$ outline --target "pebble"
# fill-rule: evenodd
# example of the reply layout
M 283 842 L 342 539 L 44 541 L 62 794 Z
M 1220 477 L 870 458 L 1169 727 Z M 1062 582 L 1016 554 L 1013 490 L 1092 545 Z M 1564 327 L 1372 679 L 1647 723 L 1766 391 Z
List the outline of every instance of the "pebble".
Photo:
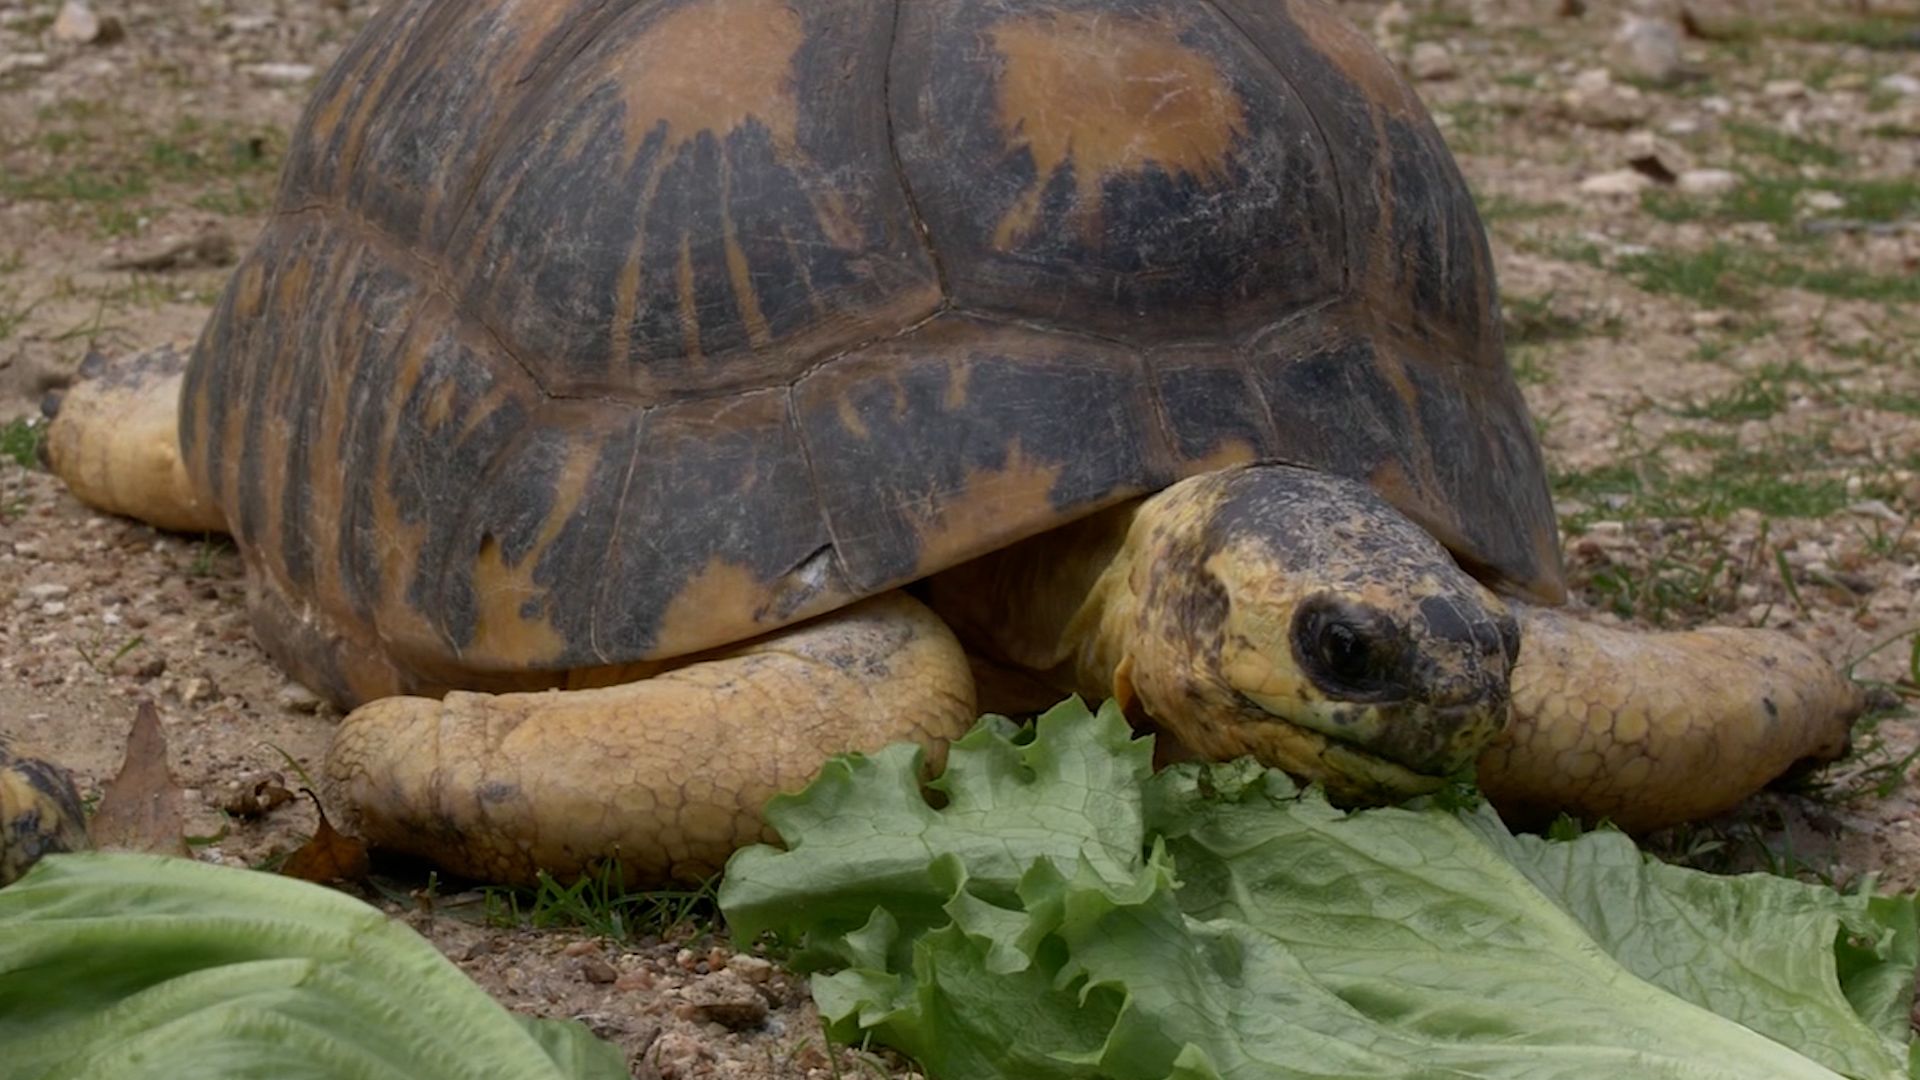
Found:
M 1606 197 L 1616 197 L 1636 195 L 1652 184 L 1651 179 L 1639 171 L 1632 169 L 1623 169 L 1592 175 L 1581 181 L 1577 189 L 1584 194 Z
M 1622 129 L 1630 128 L 1644 121 L 1651 113 L 1651 105 L 1636 87 L 1616 85 L 1605 68 L 1595 68 L 1580 72 L 1574 77 L 1567 91 L 1560 97 L 1559 105 L 1565 116 L 1583 125 L 1603 128 Z
M 194 677 L 185 680 L 180 684 L 179 691 L 180 700 L 185 704 L 191 705 L 198 704 L 213 700 L 218 693 L 211 679 L 204 677 Z
M 619 977 L 619 973 L 616 968 L 601 957 L 588 955 L 580 960 L 579 969 L 583 978 L 589 983 L 600 985 L 611 985 L 616 983 Z
M 83 0 L 65 0 L 49 30 L 56 40 L 70 43 L 83 44 L 91 43 L 106 44 L 117 40 L 124 34 L 119 19 L 110 16 L 103 18 L 95 13 Z
M 224 29 L 229 33 L 238 34 L 259 32 L 269 29 L 274 25 L 275 19 L 271 14 L 238 14 L 230 16 L 224 21 Z
M 730 958 L 725 969 L 734 972 L 749 984 L 757 985 L 765 983 L 771 978 L 774 968 L 772 963 L 764 958 L 743 954 L 737 954 Z
M 51 66 L 51 60 L 47 53 L 16 53 L 0 55 L 0 77 L 19 72 L 35 72 L 48 70 Z
M 1920 77 L 1902 72 L 1888 75 L 1878 80 L 1877 86 L 1882 90 L 1904 96 L 1920 96 Z
M 1372 24 L 1373 37 L 1376 42 L 1383 42 L 1405 31 L 1412 21 L 1412 14 L 1401 0 L 1392 0 L 1375 17 Z
M 1666 85 L 1678 81 L 1682 73 L 1681 43 L 1677 29 L 1666 20 L 1628 13 L 1615 37 L 1611 54 L 1615 69 L 1621 75 L 1645 80 L 1652 83 Z
M 276 701 L 280 707 L 288 711 L 301 714 L 311 714 L 316 712 L 321 704 L 320 699 L 315 693 L 298 682 L 288 681 L 276 692 Z
M 721 971 L 703 977 L 686 989 L 690 1000 L 682 1010 L 691 1018 L 716 1023 L 735 1031 L 753 1029 L 764 1023 L 769 1011 L 766 999 L 739 975 L 730 971 Z
M 24 594 L 33 600 L 41 602 L 55 601 L 67 598 L 70 593 L 70 588 L 64 584 L 47 582 L 32 584 L 25 587 Z
M 1802 192 L 1799 199 L 1805 207 L 1816 212 L 1829 212 L 1844 209 L 1847 204 L 1846 198 L 1834 192 L 1816 189 Z
M 1767 98 L 1781 100 L 1807 96 L 1807 87 L 1802 81 L 1791 79 L 1768 80 L 1763 84 L 1762 93 Z
M 617 990 L 629 992 L 651 990 L 657 984 L 657 977 L 652 973 L 645 970 L 638 970 L 620 974 L 616 979 L 613 985 Z
M 684 1032 L 669 1031 L 660 1035 L 654 1042 L 647 1056 L 661 1080 L 675 1080 L 689 1075 L 696 1066 L 714 1059 L 713 1052 L 704 1039 Z
M 246 65 L 241 69 L 258 83 L 271 86 L 299 86 L 311 80 L 317 72 L 313 65 L 298 63 L 268 62 Z
M 1442 43 L 1435 41 L 1422 41 L 1413 48 L 1409 63 L 1409 71 L 1417 81 L 1439 81 L 1451 79 L 1457 76 L 1458 70 L 1452 51 Z
M 1739 186 L 1740 178 L 1735 172 L 1723 169 L 1704 168 L 1687 170 L 1679 174 L 1676 181 L 1677 190 L 1689 195 L 1706 196 L 1725 194 Z

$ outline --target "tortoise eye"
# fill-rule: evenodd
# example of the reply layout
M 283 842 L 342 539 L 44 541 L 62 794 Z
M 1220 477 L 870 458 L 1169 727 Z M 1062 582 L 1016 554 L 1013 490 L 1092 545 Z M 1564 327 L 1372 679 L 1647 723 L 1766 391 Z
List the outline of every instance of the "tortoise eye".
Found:
M 1327 624 L 1322 630 L 1317 644 L 1321 660 L 1327 673 L 1349 683 L 1363 682 L 1371 672 L 1370 649 L 1360 629 L 1346 622 L 1335 621 Z
M 1322 689 L 1341 698 L 1379 700 L 1397 696 L 1402 692 L 1395 679 L 1401 653 L 1400 636 L 1390 619 L 1377 612 L 1328 597 L 1308 601 L 1296 614 L 1293 629 L 1293 646 L 1296 658 L 1306 675 Z

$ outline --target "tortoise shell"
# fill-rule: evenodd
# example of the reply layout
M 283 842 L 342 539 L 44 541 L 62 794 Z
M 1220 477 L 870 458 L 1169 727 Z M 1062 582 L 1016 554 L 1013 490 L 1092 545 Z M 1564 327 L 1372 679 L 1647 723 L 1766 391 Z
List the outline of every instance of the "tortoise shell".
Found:
M 1533 430 L 1504 359 L 1490 251 L 1465 183 L 1420 102 L 1367 41 L 1315 0 L 399 0 L 385 5 L 323 80 L 291 142 L 273 218 L 227 288 L 197 348 L 183 394 L 182 441 L 195 474 L 222 506 L 261 593 L 283 598 L 278 653 L 311 653 L 348 639 L 391 660 L 400 684 L 626 664 L 735 642 L 913 580 L 1198 472 L 1253 459 L 1287 460 L 1366 480 L 1496 587 L 1552 601 L 1562 590 L 1555 527 Z M 281 656 L 349 701 L 404 687 L 365 685 L 339 656 Z

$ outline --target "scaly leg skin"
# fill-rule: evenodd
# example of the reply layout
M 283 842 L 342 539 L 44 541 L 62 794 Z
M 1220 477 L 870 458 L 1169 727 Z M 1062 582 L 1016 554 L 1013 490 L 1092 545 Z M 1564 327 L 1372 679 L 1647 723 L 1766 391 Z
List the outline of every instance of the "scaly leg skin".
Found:
M 1514 604 L 1522 625 L 1522 650 L 1512 680 L 1512 724 L 1477 761 L 1480 788 L 1511 822 L 1538 824 L 1560 810 L 1590 822 L 1606 818 L 1627 831 L 1643 832 L 1724 812 L 1802 762 L 1826 763 L 1846 752 L 1851 725 L 1865 707 L 1861 691 L 1806 644 L 1776 631 L 1712 628 L 1679 633 L 1632 633 L 1581 622 L 1561 613 Z
M 945 624 L 918 602 L 897 592 L 650 678 L 614 687 L 493 695 L 456 692 L 441 700 L 401 697 L 370 702 L 346 717 L 332 744 L 324 773 L 329 805 L 346 829 L 378 848 L 416 854 L 455 872 L 486 881 L 530 884 L 541 869 L 564 879 L 614 855 L 629 882 L 698 881 L 717 871 L 736 847 L 771 838 L 759 814 L 768 796 L 799 789 L 831 755 L 913 738 L 938 753 L 975 720 L 974 691 L 965 655 Z
M 14 756 L 0 738 L 0 887 L 19 879 L 39 858 L 51 853 L 82 851 L 89 846 L 83 806 L 69 774 L 61 767 L 37 759 Z
M 45 445 L 49 466 L 81 501 L 102 510 L 142 520 L 160 529 L 190 533 L 227 531 L 224 518 L 211 498 L 192 483 L 178 441 L 179 396 L 187 362 L 187 355 L 169 345 L 109 361 L 93 355 L 81 366 L 81 380 L 46 407 L 51 419 Z

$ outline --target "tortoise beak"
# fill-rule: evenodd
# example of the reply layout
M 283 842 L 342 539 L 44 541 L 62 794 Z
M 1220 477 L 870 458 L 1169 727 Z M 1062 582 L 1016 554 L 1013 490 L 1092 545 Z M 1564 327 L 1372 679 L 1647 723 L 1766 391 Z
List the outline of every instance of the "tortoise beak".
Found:
M 1440 707 L 1416 702 L 1375 703 L 1319 702 L 1302 709 L 1298 703 L 1262 702 L 1258 693 L 1242 693 L 1272 721 L 1300 728 L 1326 739 L 1330 749 L 1345 751 L 1326 758 L 1330 764 L 1337 759 L 1357 767 L 1362 757 L 1395 767 L 1384 771 L 1368 767 L 1361 771 L 1382 774 L 1367 783 L 1377 787 L 1384 778 L 1405 772 L 1419 777 L 1445 778 L 1471 765 L 1483 748 L 1506 727 L 1509 714 L 1505 679 L 1467 700 Z

